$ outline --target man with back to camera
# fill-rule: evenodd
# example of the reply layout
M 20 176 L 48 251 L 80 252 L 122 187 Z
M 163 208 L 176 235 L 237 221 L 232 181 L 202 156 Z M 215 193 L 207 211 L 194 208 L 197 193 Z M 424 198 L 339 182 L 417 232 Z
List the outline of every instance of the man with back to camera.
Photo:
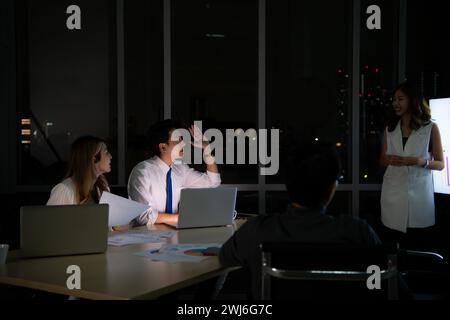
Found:
M 176 223 L 178 219 L 178 206 L 182 188 L 198 188 L 219 187 L 221 180 L 217 165 L 211 155 L 205 155 L 208 159 L 206 173 L 196 171 L 185 164 L 175 162 L 176 158 L 182 159 L 183 155 L 183 149 L 179 144 L 184 142 L 171 139 L 173 131 L 182 127 L 176 122 L 169 119 L 155 123 L 149 128 L 148 135 L 152 157 L 136 165 L 130 175 L 128 185 L 128 195 L 133 200 L 149 205 L 150 209 L 135 219 L 133 225 L 149 225 L 157 223 Z M 206 149 L 208 144 L 197 127 L 192 126 L 189 130 L 194 140 L 194 147 Z
M 280 242 L 287 241 L 307 243 L 342 243 L 366 245 L 377 245 L 382 243 L 371 227 L 364 221 L 345 215 L 336 218 L 326 214 L 326 209 L 333 197 L 337 187 L 340 174 L 340 162 L 336 151 L 331 144 L 318 142 L 303 144 L 301 148 L 296 148 L 287 163 L 286 184 L 290 202 L 286 213 L 267 216 L 261 215 L 245 223 L 222 247 L 219 254 L 220 263 L 225 267 L 242 265 L 252 273 L 252 290 L 253 298 L 257 298 L 260 291 L 260 285 L 261 259 L 258 246 L 263 242 Z

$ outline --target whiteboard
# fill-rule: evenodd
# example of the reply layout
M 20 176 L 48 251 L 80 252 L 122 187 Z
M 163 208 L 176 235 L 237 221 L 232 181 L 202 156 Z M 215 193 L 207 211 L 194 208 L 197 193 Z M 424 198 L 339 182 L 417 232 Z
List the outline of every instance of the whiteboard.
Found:
M 430 99 L 431 115 L 434 122 L 438 125 L 442 141 L 443 150 L 444 154 L 444 162 L 445 166 L 444 170 L 440 171 L 433 170 L 433 177 L 434 189 L 435 193 L 450 194 L 450 169 L 449 165 L 450 161 L 449 159 L 450 155 L 450 98 L 444 98 L 442 99 Z

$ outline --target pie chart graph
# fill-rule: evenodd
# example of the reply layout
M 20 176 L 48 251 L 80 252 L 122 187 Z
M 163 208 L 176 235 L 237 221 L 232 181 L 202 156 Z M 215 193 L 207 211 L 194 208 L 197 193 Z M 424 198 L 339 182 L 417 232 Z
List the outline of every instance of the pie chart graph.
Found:
M 217 253 L 211 252 L 209 252 L 207 248 L 201 248 L 199 249 L 193 249 L 185 251 L 184 250 L 184 254 L 191 256 L 217 256 Z

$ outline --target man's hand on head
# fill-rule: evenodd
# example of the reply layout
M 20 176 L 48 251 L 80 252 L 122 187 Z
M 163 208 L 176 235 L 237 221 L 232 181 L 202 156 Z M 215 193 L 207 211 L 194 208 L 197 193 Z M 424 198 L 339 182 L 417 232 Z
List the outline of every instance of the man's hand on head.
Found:
M 205 149 L 209 144 L 208 140 L 202 133 L 198 127 L 194 125 L 192 125 L 189 129 L 189 131 L 194 140 L 194 142 L 191 142 L 192 145 L 197 148 Z

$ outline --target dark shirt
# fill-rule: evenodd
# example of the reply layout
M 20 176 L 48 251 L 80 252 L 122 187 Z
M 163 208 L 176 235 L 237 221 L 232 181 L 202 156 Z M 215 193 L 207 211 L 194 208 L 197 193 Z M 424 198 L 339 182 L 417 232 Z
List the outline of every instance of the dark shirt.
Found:
M 402 137 L 403 149 L 405 148 L 407 142 L 409 137 Z
M 260 252 L 258 246 L 263 242 L 284 242 L 350 244 L 371 246 L 381 244 L 380 240 L 373 230 L 366 222 L 347 215 L 336 217 L 330 216 L 319 210 L 299 209 L 289 206 L 286 213 L 267 216 L 259 216 L 248 221 L 222 246 L 219 256 L 221 264 L 226 267 L 233 266 L 244 266 L 251 272 L 253 298 L 258 297 L 260 286 Z

